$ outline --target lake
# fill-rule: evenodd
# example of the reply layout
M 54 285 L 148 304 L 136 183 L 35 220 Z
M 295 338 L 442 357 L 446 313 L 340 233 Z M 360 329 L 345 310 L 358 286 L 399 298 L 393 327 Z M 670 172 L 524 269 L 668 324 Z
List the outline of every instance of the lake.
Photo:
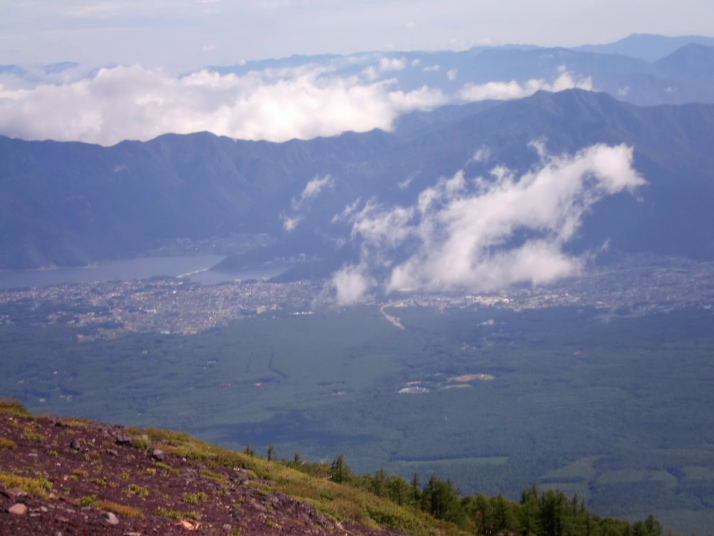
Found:
M 207 271 L 226 257 L 217 255 L 196 256 L 146 257 L 101 262 L 90 267 L 61 268 L 41 270 L 24 270 L 0 272 L 0 288 L 34 287 L 79 282 L 144 279 L 156 276 L 183 276 L 206 285 L 216 284 L 228 281 L 269 278 L 285 272 L 290 266 L 285 264 L 274 264 L 231 272 Z

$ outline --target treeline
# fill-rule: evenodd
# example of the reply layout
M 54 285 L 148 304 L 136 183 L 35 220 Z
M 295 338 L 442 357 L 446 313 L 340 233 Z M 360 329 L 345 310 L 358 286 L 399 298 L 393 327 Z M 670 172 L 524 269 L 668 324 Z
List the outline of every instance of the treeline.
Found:
M 540 491 L 536 485 L 522 492 L 518 503 L 501 496 L 489 497 L 482 495 L 464 497 L 451 479 L 443 481 L 433 475 L 424 483 L 416 472 L 410 482 L 398 475 L 389 475 L 382 469 L 373 474 L 356 475 L 348 466 L 342 454 L 330 464 L 306 462 L 297 453 L 291 462 L 283 459 L 280 463 L 315 477 L 329 479 L 336 483 L 349 485 L 390 500 L 399 505 L 413 508 L 427 513 L 440 520 L 451 522 L 469 533 L 480 536 L 516 535 L 527 536 L 663 536 L 662 525 L 651 515 L 644 520 L 632 523 L 625 520 L 601 517 L 588 512 L 585 502 L 576 496 L 569 498 L 563 492 L 556 490 Z M 275 452 L 272 446 L 268 449 L 268 461 L 275 461 Z M 255 452 L 249 445 L 244 452 L 255 457 Z

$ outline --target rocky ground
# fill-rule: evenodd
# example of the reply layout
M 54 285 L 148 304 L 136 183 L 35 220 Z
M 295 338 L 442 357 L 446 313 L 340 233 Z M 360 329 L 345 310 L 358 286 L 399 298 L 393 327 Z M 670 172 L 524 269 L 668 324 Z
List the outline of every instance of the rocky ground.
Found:
M 395 535 L 399 533 L 371 528 L 352 522 L 339 522 L 319 512 L 312 506 L 271 489 L 274 485 L 245 469 L 206 465 L 171 454 L 172 445 L 148 441 L 148 437 L 131 436 L 124 427 L 47 416 L 35 417 L 0 413 L 0 535 L 120 535 L 129 536 L 186 534 L 255 535 L 285 534 L 306 535 Z

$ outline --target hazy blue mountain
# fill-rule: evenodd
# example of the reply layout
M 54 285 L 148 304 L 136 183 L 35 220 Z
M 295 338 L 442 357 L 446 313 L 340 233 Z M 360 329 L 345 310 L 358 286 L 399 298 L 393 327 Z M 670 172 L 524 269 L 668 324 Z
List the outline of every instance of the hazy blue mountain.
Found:
M 706 46 L 699 44 L 693 43 L 685 46 L 679 49 L 670 55 L 657 61 L 656 65 L 661 73 L 672 78 L 686 79 L 698 83 L 705 83 L 710 84 L 714 77 L 714 46 Z
M 80 63 L 64 61 L 66 62 L 61 62 L 47 65 L 43 66 L 43 71 L 47 74 L 54 74 L 62 72 L 68 69 L 79 67 Z
M 493 82 L 515 82 L 523 86 L 534 80 L 550 85 L 565 72 L 581 83 L 588 79 L 595 90 L 608 93 L 621 100 L 643 105 L 678 104 L 689 102 L 714 102 L 714 85 L 702 82 L 712 70 L 707 48 L 714 45 L 714 38 L 694 36 L 672 37 L 652 35 L 633 35 L 609 45 L 589 45 L 573 48 L 545 48 L 521 45 L 496 47 L 480 46 L 464 51 L 366 53 L 349 55 L 293 56 L 289 58 L 246 63 L 241 65 L 209 68 L 223 74 L 232 73 L 243 75 L 252 70 L 291 68 L 310 65 L 325 69 L 323 76 L 361 76 L 367 69 L 375 80 L 390 80 L 391 87 L 411 91 L 426 86 L 457 97 L 466 84 L 478 85 Z M 400 62 L 402 67 L 380 69 L 380 61 Z
M 25 75 L 25 70 L 18 66 L 14 65 L 0 65 L 0 74 L 7 74 L 15 76 L 22 77 Z
M 448 108 L 403 117 L 392 134 L 380 131 L 282 143 L 238 141 L 210 134 L 166 135 L 145 143 L 128 141 L 109 148 L 80 143 L 28 142 L 0 137 L 0 268 L 38 267 L 50 264 L 73 265 L 139 253 L 163 240 L 179 237 L 205 238 L 237 231 L 270 233 L 279 244 L 244 261 L 258 262 L 276 256 L 306 255 L 321 258 L 330 265 L 338 243 L 349 237 L 349 227 L 333 223 L 334 216 L 356 200 L 373 198 L 385 204 L 412 204 L 423 189 L 463 168 L 469 176 L 485 175 L 493 165 L 503 164 L 522 172 L 538 160 L 529 142 L 543 139 L 550 153 L 571 153 L 595 143 L 633 145 L 636 167 L 648 181 L 638 200 L 631 196 L 616 196 L 602 201 L 587 219 L 574 249 L 593 249 L 609 239 L 613 253 L 642 251 L 714 259 L 714 210 L 714 104 L 641 107 L 617 101 L 606 94 L 571 89 L 560 93 L 541 92 L 523 100 Z M 298 202 L 309 180 L 329 175 L 333 178 L 330 186 L 308 204 Z M 487 162 L 468 162 L 476 149 L 486 147 L 491 155 Z M 298 228 L 290 234 L 283 229 L 285 218 L 300 218 Z M 350 250 L 338 250 L 339 258 L 350 258 Z
M 181 236 L 197 238 L 224 234 L 231 231 L 275 231 L 280 228 L 279 213 L 315 174 L 342 168 L 365 153 L 377 155 L 389 148 L 388 136 L 380 132 L 357 136 L 349 134 L 333 138 L 282 143 L 236 141 L 204 133 L 185 136 L 165 135 L 146 143 L 126 141 L 109 148 L 83 143 L 30 142 L 0 137 L 0 266 L 7 268 L 35 267 L 49 265 L 80 265 L 102 258 L 121 257 L 138 253 L 159 241 Z
M 597 45 L 585 45 L 572 49 L 577 51 L 624 55 L 645 60 L 649 62 L 654 62 L 672 53 L 681 47 L 693 43 L 710 46 L 714 46 L 714 38 L 699 36 L 681 36 L 673 37 L 649 34 L 634 34 L 612 43 Z

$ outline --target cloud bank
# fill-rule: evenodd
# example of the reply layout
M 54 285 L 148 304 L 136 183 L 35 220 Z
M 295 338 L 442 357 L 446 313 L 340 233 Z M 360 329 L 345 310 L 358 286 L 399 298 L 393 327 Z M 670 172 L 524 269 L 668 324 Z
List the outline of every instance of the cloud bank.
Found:
M 281 142 L 294 138 L 303 139 L 336 135 L 346 131 L 364 132 L 377 128 L 389 130 L 398 115 L 415 110 L 427 110 L 449 103 L 490 99 L 513 99 L 528 96 L 539 90 L 556 91 L 573 88 L 593 89 L 590 79 L 578 80 L 562 67 L 555 81 L 494 82 L 478 85 L 467 83 L 453 94 L 426 85 L 409 91 L 399 90 L 399 72 L 415 65 L 404 58 L 366 56 L 347 59 L 356 63 L 369 62 L 373 64 L 352 75 L 338 74 L 344 63 L 310 64 L 294 67 L 253 70 L 241 75 L 204 70 L 181 76 L 165 70 L 134 65 L 98 69 L 88 76 L 80 65 L 63 66 L 55 72 L 44 73 L 36 69 L 24 78 L 10 73 L 0 73 L 0 134 L 30 140 L 80 141 L 110 146 L 128 138 L 145 141 L 167 133 L 185 134 L 204 131 L 239 139 Z M 459 78 L 457 68 L 444 73 L 451 83 Z M 439 70 L 437 64 L 423 70 Z
M 360 245 L 361 256 L 358 264 L 346 266 L 334 274 L 332 281 L 337 303 L 344 306 L 362 300 L 374 291 L 389 293 L 397 289 L 416 288 L 431 291 L 465 289 L 472 291 L 494 290 L 518 283 L 544 284 L 579 273 L 585 259 L 564 253 L 564 246 L 575 237 L 586 212 L 601 198 L 626 190 L 630 192 L 645 182 L 632 166 L 632 148 L 625 146 L 594 145 L 573 155 L 549 156 L 542 146 L 535 144 L 541 158 L 539 166 L 518 177 L 505 167 L 494 167 L 487 178 L 467 179 L 463 171 L 439 180 L 435 186 L 423 190 L 412 207 L 384 207 L 373 201 L 366 202 L 361 209 L 346 212 L 343 219 L 352 225 L 351 238 Z
M 570 73 L 561 68 L 561 74 L 551 83 L 541 79 L 530 79 L 522 85 L 515 81 L 505 82 L 490 82 L 478 85 L 470 83 L 465 84 L 460 92 L 461 99 L 467 101 L 478 101 L 490 99 L 497 100 L 507 100 L 523 98 L 532 95 L 540 90 L 555 92 L 577 88 L 591 91 L 593 87 L 591 78 L 577 79 Z
M 393 89 L 394 81 L 365 82 L 360 77 L 331 77 L 325 68 L 313 66 L 255 72 L 240 76 L 233 74 L 222 75 L 206 70 L 181 77 L 159 69 L 150 69 L 139 66 L 102 68 L 92 77 L 59 85 L 41 84 L 31 88 L 12 89 L 0 85 L 0 134 L 27 139 L 52 139 L 60 141 L 80 141 L 110 145 L 126 139 L 148 140 L 165 133 L 188 133 L 205 131 L 240 139 L 282 142 L 294 138 L 307 139 L 338 134 L 348 130 L 363 132 L 376 128 L 389 129 L 397 114 L 416 109 L 428 109 L 446 103 L 447 97 L 440 91 L 426 87 L 407 92 Z M 396 69 L 402 60 L 391 60 L 387 68 Z

